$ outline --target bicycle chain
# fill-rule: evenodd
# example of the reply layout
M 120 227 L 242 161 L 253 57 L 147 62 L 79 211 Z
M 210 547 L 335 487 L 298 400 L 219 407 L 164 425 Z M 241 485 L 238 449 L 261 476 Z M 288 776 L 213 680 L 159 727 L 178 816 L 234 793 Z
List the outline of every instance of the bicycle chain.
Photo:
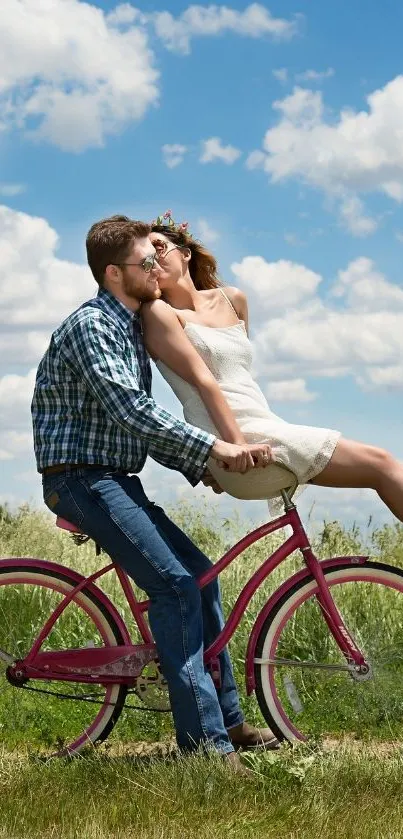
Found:
M 24 685 L 22 685 L 20 689 L 27 690 L 33 692 L 38 692 L 44 694 L 55 696 L 61 699 L 70 699 L 74 701 L 82 701 L 94 704 L 100 704 L 98 705 L 107 704 L 105 705 L 116 707 L 118 703 L 114 702 L 104 703 L 94 698 L 84 697 L 56 692 Z M 169 713 L 171 709 L 149 708 L 145 706 L 136 706 L 123 704 L 122 709 L 134 710 L 143 712 L 158 713 Z M 128 695 L 133 695 L 135 692 L 128 691 Z M 98 696 L 102 696 L 102 694 L 98 694 Z

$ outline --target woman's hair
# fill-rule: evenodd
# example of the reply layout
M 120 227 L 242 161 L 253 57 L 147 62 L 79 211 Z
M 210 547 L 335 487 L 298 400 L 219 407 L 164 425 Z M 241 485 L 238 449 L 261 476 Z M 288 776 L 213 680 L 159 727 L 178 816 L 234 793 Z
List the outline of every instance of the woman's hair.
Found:
M 151 224 L 151 231 L 162 234 L 175 244 L 181 247 L 190 249 L 191 257 L 189 264 L 189 271 L 196 290 L 202 290 L 216 288 L 222 284 L 217 275 L 217 262 L 215 258 L 201 243 L 194 239 L 185 231 L 178 229 L 172 229 L 168 225 L 160 224 Z

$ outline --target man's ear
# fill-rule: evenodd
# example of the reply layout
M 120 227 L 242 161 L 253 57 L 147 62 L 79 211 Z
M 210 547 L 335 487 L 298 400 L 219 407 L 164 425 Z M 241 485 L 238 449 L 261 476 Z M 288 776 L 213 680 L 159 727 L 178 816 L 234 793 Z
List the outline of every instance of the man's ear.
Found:
M 112 284 L 116 284 L 120 278 L 119 267 L 114 265 L 110 264 L 106 266 L 104 276 L 105 280 Z

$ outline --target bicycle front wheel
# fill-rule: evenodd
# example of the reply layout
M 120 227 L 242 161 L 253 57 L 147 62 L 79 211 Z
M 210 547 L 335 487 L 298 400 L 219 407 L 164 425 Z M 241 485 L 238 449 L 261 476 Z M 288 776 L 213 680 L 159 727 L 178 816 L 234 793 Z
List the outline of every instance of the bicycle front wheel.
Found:
M 348 668 L 347 663 L 325 622 L 316 597 L 318 585 L 312 576 L 305 577 L 284 595 L 267 616 L 257 641 L 255 659 L 256 696 L 265 720 L 280 739 L 304 740 L 314 735 L 338 739 L 347 734 L 362 738 L 375 738 L 403 741 L 403 570 L 379 563 L 369 562 L 358 566 L 349 564 L 325 569 L 324 573 L 332 596 L 350 634 L 370 664 L 370 672 L 367 677 L 356 679 Z
M 25 746 L 46 755 L 63 756 L 76 754 L 89 745 L 106 738 L 116 722 L 124 706 L 127 690 L 123 685 L 115 684 L 103 687 L 99 684 L 86 684 L 58 681 L 31 680 L 24 686 L 14 686 L 7 681 L 5 661 L 0 661 L 0 736 L 3 746 L 8 749 Z M 23 659 L 28 653 L 46 621 L 58 605 L 75 586 L 71 578 L 50 568 L 18 566 L 18 561 L 10 560 L 10 564 L 0 568 L 0 648 L 16 659 Z M 111 614 L 93 592 L 83 588 L 72 600 L 56 622 L 40 651 L 86 647 L 115 646 L 123 642 L 120 630 Z M 55 694 L 64 694 L 68 699 Z

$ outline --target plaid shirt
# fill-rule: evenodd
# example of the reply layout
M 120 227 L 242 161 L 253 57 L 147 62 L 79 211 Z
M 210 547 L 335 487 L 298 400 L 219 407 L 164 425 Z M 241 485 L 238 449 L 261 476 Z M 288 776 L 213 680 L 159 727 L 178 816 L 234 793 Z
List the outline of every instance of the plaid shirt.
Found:
M 48 348 L 39 365 L 31 408 L 34 434 L 34 443 L 38 472 L 51 465 L 68 463 L 105 465 L 133 472 L 141 471 L 148 454 L 164 466 L 182 472 L 193 485 L 197 484 L 204 470 L 215 437 L 180 420 L 157 405 L 151 396 L 151 366 L 143 341 L 139 314 L 132 312 L 105 289 L 100 289 L 96 298 L 87 302 L 69 316 L 53 334 Z

